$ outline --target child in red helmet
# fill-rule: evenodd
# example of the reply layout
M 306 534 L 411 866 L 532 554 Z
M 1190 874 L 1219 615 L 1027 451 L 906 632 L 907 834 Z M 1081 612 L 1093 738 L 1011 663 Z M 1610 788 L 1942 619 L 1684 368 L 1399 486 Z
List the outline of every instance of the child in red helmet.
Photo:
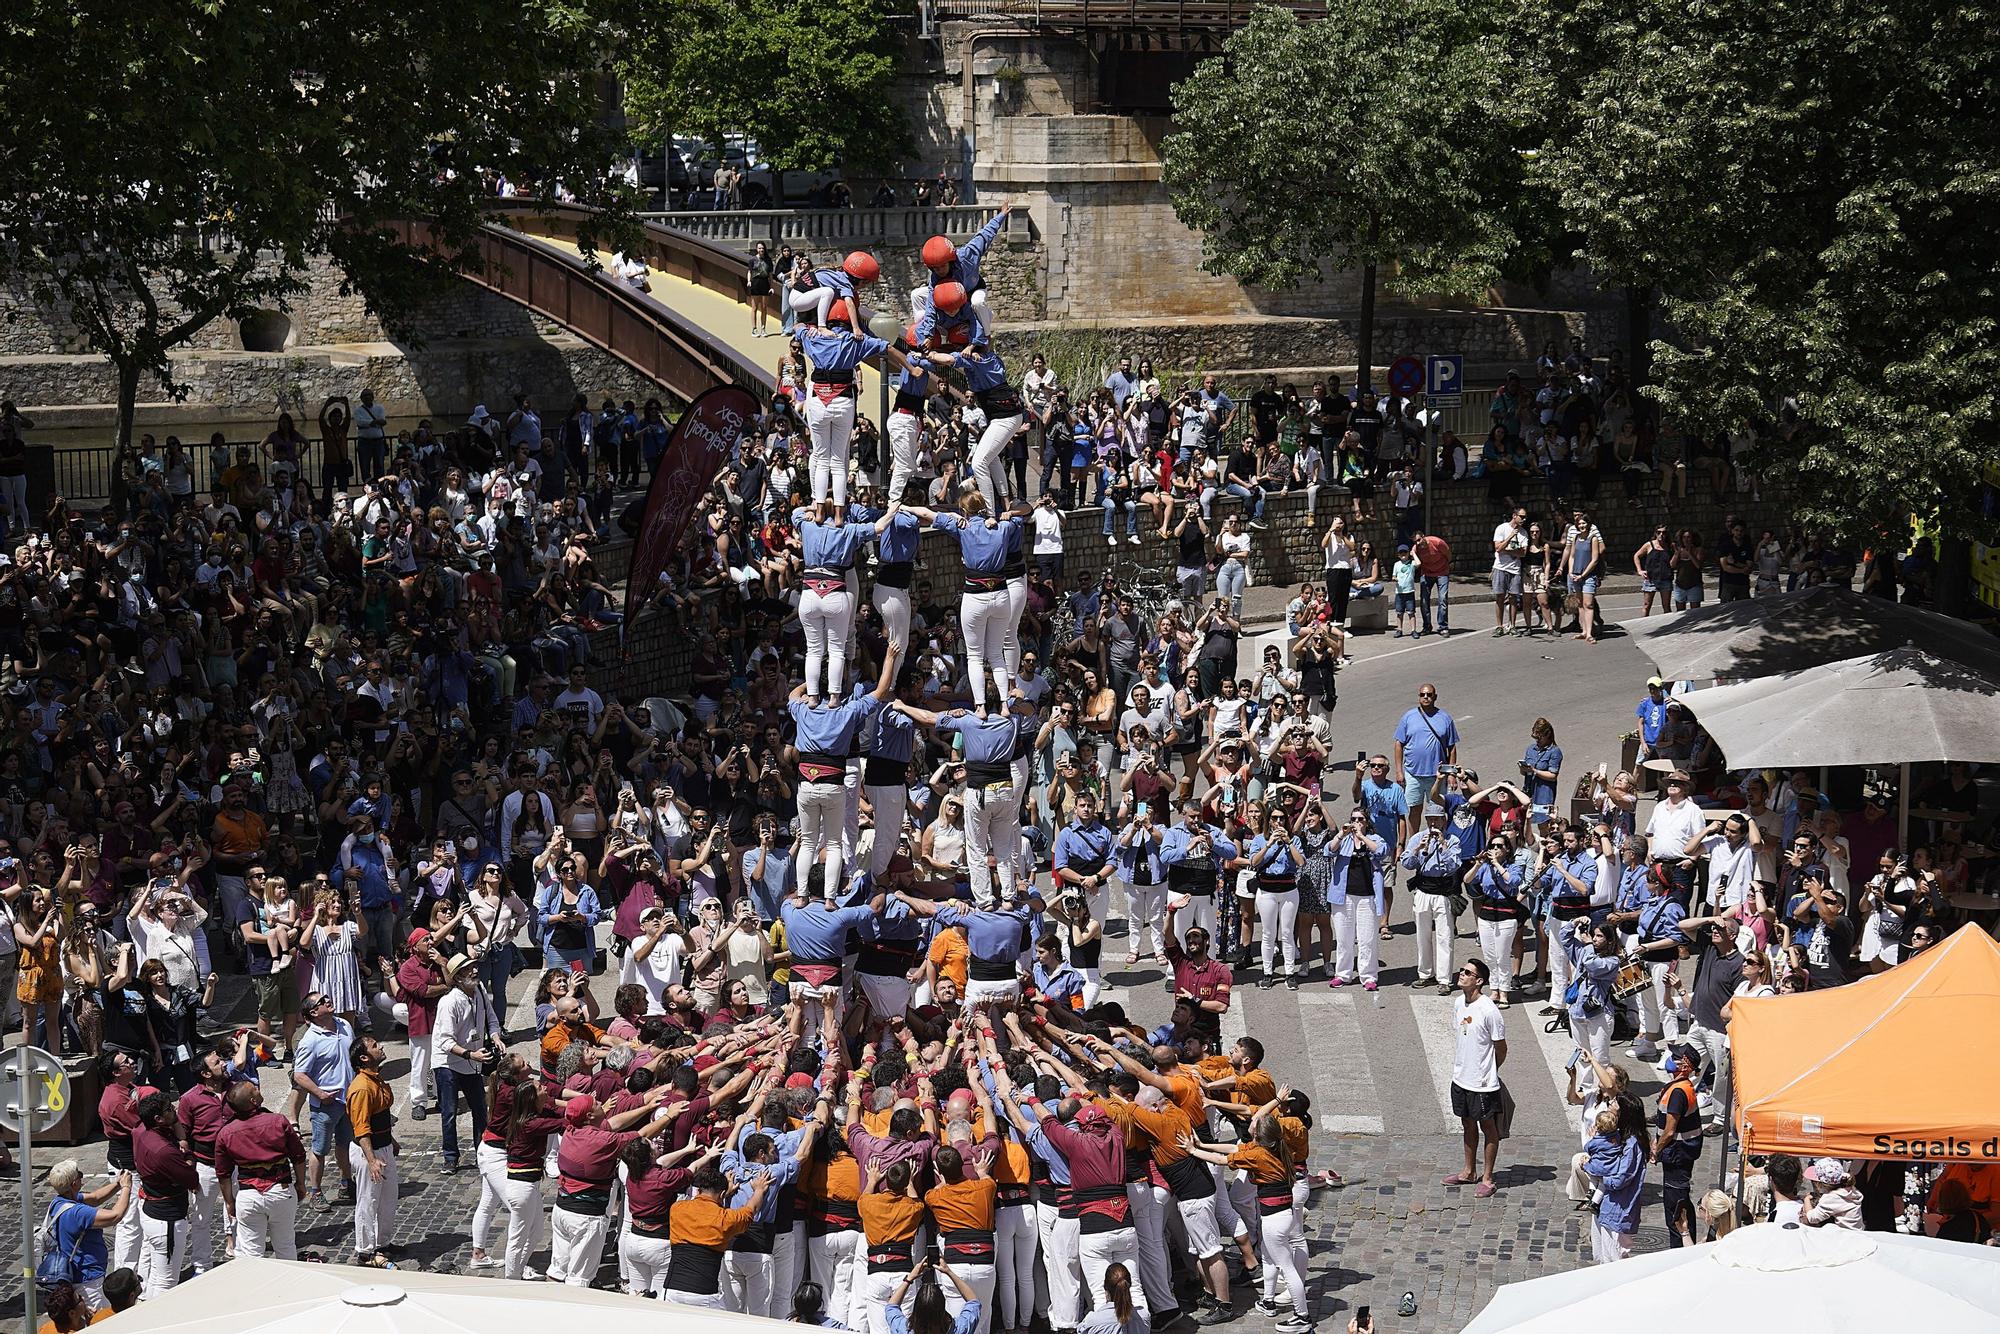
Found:
M 941 285 L 956 283 L 972 307 L 968 318 L 982 328 L 991 328 L 990 316 L 981 270 L 982 258 L 1005 224 L 1012 206 L 1010 201 L 963 247 L 957 247 L 945 236 L 933 236 L 923 244 L 921 256 L 930 276 L 925 284 L 913 290 L 911 295 L 913 315 L 926 341 L 933 331 L 925 322 Z
M 834 320 L 832 308 L 836 300 L 844 299 L 847 309 L 846 323 L 855 328 L 865 328 L 868 312 L 858 302 L 858 287 L 875 284 L 880 278 L 879 262 L 867 251 L 854 251 L 847 254 L 839 268 L 810 269 L 795 285 L 791 298 L 792 308 L 801 319 L 821 327 L 828 327 Z

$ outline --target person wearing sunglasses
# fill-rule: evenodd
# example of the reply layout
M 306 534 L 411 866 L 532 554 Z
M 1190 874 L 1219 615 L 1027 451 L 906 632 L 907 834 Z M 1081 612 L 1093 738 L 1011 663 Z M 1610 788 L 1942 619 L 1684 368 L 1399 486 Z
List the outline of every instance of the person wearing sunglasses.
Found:
M 330 1154 L 341 1176 L 340 1204 L 354 1204 L 356 1193 L 347 1150 L 350 1139 L 345 1093 L 354 1076 L 350 1053 L 354 1038 L 354 1028 L 337 1014 L 332 999 L 317 988 L 303 997 L 300 1008 L 307 1022 L 300 1028 L 294 1049 L 291 1081 L 295 1090 L 305 1098 L 311 1118 L 308 1171 L 309 1199 L 320 1207 L 327 1204 L 321 1189 L 325 1162 Z

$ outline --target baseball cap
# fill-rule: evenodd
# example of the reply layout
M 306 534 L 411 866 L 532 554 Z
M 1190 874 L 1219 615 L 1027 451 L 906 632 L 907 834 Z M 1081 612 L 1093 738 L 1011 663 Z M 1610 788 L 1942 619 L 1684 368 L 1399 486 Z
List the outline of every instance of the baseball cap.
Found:
M 595 1107 L 595 1101 L 588 1095 L 578 1094 L 568 1099 L 564 1106 L 565 1119 L 571 1124 L 580 1124 L 588 1119 Z
M 1444 818 L 1447 812 L 1441 805 L 1433 803 L 1426 803 L 1422 809 L 1422 817 L 1427 819 L 1432 818 Z
M 1645 684 L 1650 688 L 1666 688 L 1667 682 L 1661 677 L 1656 675 L 1649 678 Z

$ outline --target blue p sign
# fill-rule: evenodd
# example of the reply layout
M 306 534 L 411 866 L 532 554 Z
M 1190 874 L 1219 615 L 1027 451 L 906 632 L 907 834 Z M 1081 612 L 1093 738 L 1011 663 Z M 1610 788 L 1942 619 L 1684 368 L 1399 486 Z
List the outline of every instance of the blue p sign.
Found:
M 1440 396 L 1461 394 L 1463 390 L 1463 357 L 1459 355 L 1432 355 L 1428 362 L 1428 381 L 1431 394 Z

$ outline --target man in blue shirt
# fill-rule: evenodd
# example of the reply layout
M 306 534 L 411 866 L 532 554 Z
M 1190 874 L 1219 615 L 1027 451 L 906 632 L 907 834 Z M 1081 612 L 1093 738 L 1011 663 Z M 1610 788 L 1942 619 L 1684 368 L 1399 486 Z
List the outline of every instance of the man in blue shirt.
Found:
M 745 1130 L 737 1147 L 724 1152 L 718 1166 L 735 1186 L 725 1206 L 738 1209 L 752 1204 L 760 1178 L 769 1178 L 770 1183 L 757 1201 L 750 1226 L 736 1236 L 724 1258 L 724 1273 L 742 1311 L 750 1315 L 773 1316 L 774 1224 L 780 1208 L 782 1193 L 795 1179 L 821 1127 L 817 1120 L 809 1120 L 799 1132 L 778 1136 L 771 1129 Z M 797 1136 L 789 1152 L 781 1152 L 781 1143 Z
M 320 1190 L 325 1160 L 331 1155 L 342 1178 L 340 1202 L 351 1205 L 356 1197 L 347 1148 L 352 1134 L 345 1103 L 346 1091 L 354 1076 L 350 1050 L 355 1036 L 352 1027 L 336 1014 L 331 997 L 316 989 L 303 998 L 300 1009 L 307 1021 L 299 1030 L 292 1054 L 291 1084 L 306 1097 L 311 1118 L 310 1155 L 308 1171 L 311 1203 L 325 1204 Z
M 842 969 L 850 932 L 863 930 L 886 904 L 886 891 L 874 890 L 872 897 L 864 897 L 873 887 L 865 873 L 854 877 L 855 893 L 861 900 L 836 907 L 831 896 L 797 895 L 785 901 L 778 912 L 792 960 L 790 967 L 792 996 L 804 1005 L 805 1037 L 808 1042 L 815 1040 L 821 1020 L 837 1031 L 841 1019 Z
M 1099 819 L 1095 794 L 1085 791 L 1077 795 L 1075 802 L 1075 822 L 1058 832 L 1052 852 L 1052 875 L 1056 881 L 1083 894 L 1093 921 L 1104 922 L 1108 905 L 1108 884 L 1114 873 L 1112 864 L 1114 833 Z
M 1105 386 L 1113 395 L 1115 406 L 1122 412 L 1128 400 L 1140 383 L 1133 375 L 1132 360 L 1128 355 L 1120 358 L 1117 369 L 1106 378 Z
M 1647 696 L 1638 703 L 1634 712 L 1638 718 L 1641 745 L 1640 759 L 1654 758 L 1657 754 L 1659 742 L 1666 725 L 1669 705 L 1666 694 L 1666 681 L 1656 675 L 1647 681 Z
M 1608 914 L 1606 923 L 1625 931 L 1628 950 L 1645 956 L 1650 982 L 1638 994 L 1640 1032 L 1629 1053 L 1633 1058 L 1647 1062 L 1658 1060 L 1664 1036 L 1665 980 L 1683 938 L 1679 928 L 1688 911 L 1672 894 L 1655 892 L 1659 887 L 1649 880 L 1648 893 L 1635 910 Z
M 1183 822 L 1166 831 L 1158 857 L 1166 873 L 1170 913 L 1174 895 L 1185 896 L 1188 904 L 1182 930 L 1198 926 L 1212 939 L 1216 925 L 1217 908 L 1215 900 L 1225 864 L 1237 858 L 1238 848 L 1221 829 L 1203 822 L 1200 802 L 1191 797 L 1182 803 Z
M 1420 809 L 1438 774 L 1445 766 L 1456 765 L 1460 739 L 1453 717 L 1438 706 L 1438 692 L 1435 684 L 1425 683 L 1419 686 L 1417 705 L 1406 712 L 1399 721 L 1393 734 L 1395 780 L 1405 785 L 1407 808 Z
M 1427 804 L 1422 809 L 1423 827 L 1410 841 L 1399 862 L 1412 873 L 1412 911 L 1416 930 L 1417 968 L 1412 987 L 1439 986 L 1441 995 L 1452 991 L 1455 924 L 1452 895 L 1466 858 L 1458 842 L 1446 829 L 1446 809 L 1440 804 Z
M 830 318 L 852 320 L 851 327 L 827 327 L 827 316 L 799 327 L 795 334 L 812 367 L 812 386 L 805 413 L 811 443 L 809 452 L 811 492 L 814 504 L 831 497 L 837 509 L 846 509 L 849 450 L 856 414 L 856 370 L 864 361 L 877 361 L 898 372 L 905 366 L 901 351 L 862 331 L 866 325 L 853 313 L 851 296 Z
M 975 903 L 988 908 L 994 903 L 994 880 L 996 870 L 1001 902 L 1012 903 L 1016 887 L 1016 863 L 1020 854 L 1019 797 L 1015 789 L 1011 762 L 1022 740 L 1023 718 L 1016 693 L 1008 711 L 986 719 L 958 709 L 938 719 L 935 729 L 948 737 L 954 733 L 963 739 L 966 782 L 964 793 L 967 868 Z
M 1039 893 L 1031 888 L 1025 902 L 996 909 L 978 909 L 954 902 L 940 904 L 898 891 L 897 898 L 916 915 L 935 918 L 940 927 L 960 926 L 965 930 L 969 956 L 965 1003 L 969 1009 L 984 1002 L 1015 1000 L 1019 994 L 1019 977 L 1016 962 L 1022 950 L 1025 931 L 1046 905 Z
M 1365 770 L 1357 769 L 1353 789 L 1353 798 L 1367 812 L 1371 829 L 1387 846 L 1392 857 L 1399 856 L 1410 831 L 1408 818 L 1412 805 L 1407 786 L 1390 778 L 1390 762 L 1386 756 L 1378 754 L 1369 758 Z

